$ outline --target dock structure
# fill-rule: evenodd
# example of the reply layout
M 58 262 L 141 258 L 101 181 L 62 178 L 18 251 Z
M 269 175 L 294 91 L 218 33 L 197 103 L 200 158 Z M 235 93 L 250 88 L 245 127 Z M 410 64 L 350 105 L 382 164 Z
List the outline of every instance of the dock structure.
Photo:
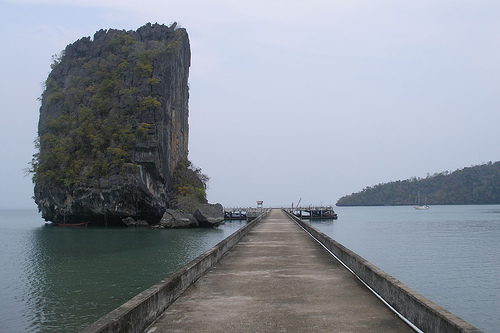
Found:
M 210 270 L 189 288 L 151 325 L 144 332 L 154 333 L 165 332 L 415 332 L 409 326 L 388 308 L 333 257 L 286 215 L 284 211 L 275 209 L 234 246 L 219 263 L 215 264 Z
M 171 332 L 388 332 L 479 333 L 478 329 L 432 302 L 300 219 L 283 209 L 273 209 L 267 211 L 179 270 L 146 290 L 86 328 L 81 333 L 136 332 L 152 333 Z
M 285 208 L 286 211 L 300 218 L 311 219 L 337 219 L 338 215 L 334 211 L 332 206 L 308 206 L 310 207 L 305 207 Z
M 258 217 L 258 216 L 271 210 L 270 208 L 256 207 L 258 208 L 245 207 L 247 208 L 239 207 L 234 208 L 224 208 L 224 220 L 252 220 Z

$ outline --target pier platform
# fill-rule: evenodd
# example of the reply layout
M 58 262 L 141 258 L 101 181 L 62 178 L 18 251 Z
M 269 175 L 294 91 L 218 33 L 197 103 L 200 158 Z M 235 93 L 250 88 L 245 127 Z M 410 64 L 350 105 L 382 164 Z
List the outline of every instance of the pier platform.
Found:
M 387 307 L 351 273 L 281 210 L 274 209 L 229 251 L 222 259 L 192 285 L 143 332 L 151 333 L 170 332 L 413 332 L 415 331 Z
M 337 219 L 338 215 L 334 211 L 332 206 L 311 206 L 307 207 L 283 208 L 283 209 L 294 215 L 299 218 L 310 219 Z

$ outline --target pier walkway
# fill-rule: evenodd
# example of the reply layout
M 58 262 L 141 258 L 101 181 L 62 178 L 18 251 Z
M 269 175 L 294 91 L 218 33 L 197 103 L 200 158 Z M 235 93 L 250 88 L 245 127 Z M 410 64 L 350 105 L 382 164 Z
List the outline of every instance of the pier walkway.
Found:
M 353 275 L 281 210 L 274 209 L 227 253 L 222 260 L 191 286 L 152 324 L 144 331 L 149 333 L 172 332 L 415 332 L 409 326 L 390 310 Z

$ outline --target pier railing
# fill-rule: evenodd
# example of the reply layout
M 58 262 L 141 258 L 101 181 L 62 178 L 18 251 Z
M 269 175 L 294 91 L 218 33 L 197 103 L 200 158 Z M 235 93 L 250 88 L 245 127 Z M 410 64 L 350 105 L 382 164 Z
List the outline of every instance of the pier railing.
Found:
M 317 229 L 287 211 L 288 215 L 293 219 L 305 230 L 339 260 L 346 267 L 366 285 L 385 301 L 392 308 L 404 318 L 424 332 L 429 333 L 480 333 L 481 331 L 467 322 L 419 294 L 395 278 L 383 271 L 352 251 L 345 247 Z
M 141 332 L 150 324 L 160 316 L 167 307 L 171 304 L 191 285 L 216 263 L 244 236 L 267 215 L 270 210 L 268 210 L 198 257 L 194 259 L 182 268 L 136 296 L 116 309 L 99 319 L 91 325 L 80 332 L 83 333 L 104 333 L 127 332 Z

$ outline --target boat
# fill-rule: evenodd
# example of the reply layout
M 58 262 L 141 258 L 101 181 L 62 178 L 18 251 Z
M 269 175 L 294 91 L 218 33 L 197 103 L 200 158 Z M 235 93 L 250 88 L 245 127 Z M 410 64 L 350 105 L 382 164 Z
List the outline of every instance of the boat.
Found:
M 57 223 L 51 225 L 62 227 L 84 227 L 88 225 L 88 222 L 84 222 L 80 223 Z
M 418 201 L 417 206 L 415 206 L 413 207 L 417 210 L 425 210 L 429 209 L 429 206 L 427 204 L 421 205 L 420 202 L 420 192 L 418 192 Z

